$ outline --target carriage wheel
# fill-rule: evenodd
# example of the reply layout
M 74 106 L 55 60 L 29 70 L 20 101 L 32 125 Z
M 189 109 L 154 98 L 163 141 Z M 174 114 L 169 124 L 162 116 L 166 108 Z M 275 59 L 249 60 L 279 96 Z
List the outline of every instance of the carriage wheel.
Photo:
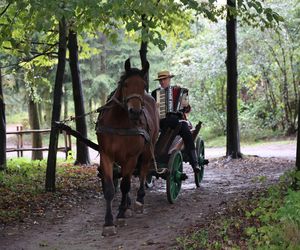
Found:
M 175 150 L 177 151 L 172 152 L 168 164 L 169 174 L 166 180 L 167 188 L 167 195 L 168 201 L 172 204 L 174 203 L 178 195 L 181 188 L 182 177 L 183 163 L 183 158 L 180 150 Z
M 196 186 L 199 187 L 200 187 L 200 182 L 202 181 L 204 173 L 205 157 L 204 141 L 199 137 L 196 140 L 196 150 L 198 158 L 198 162 L 200 169 L 201 169 L 199 173 L 194 173 L 194 177 Z

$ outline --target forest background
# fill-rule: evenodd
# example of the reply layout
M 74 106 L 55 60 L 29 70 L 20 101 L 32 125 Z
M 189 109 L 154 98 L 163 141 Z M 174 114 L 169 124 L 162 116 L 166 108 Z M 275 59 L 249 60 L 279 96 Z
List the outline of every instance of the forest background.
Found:
M 228 6 L 209 10 L 211 4 L 219 4 L 216 0 L 202 1 L 185 0 L 177 1 L 160 0 L 138 1 L 133 0 L 123 1 L 76 0 L 64 1 L 34 0 L 15 1 L 0 1 L 0 67 L 1 71 L 0 94 L 0 112 L 1 116 L 0 137 L 0 150 L 5 152 L 5 118 L 7 124 L 23 123 L 24 128 L 49 128 L 52 121 L 67 119 L 70 115 L 74 116 L 78 91 L 82 86 L 85 108 L 87 112 L 95 109 L 104 104 L 109 94 L 116 86 L 123 69 L 124 61 L 131 56 L 133 66 L 141 68 L 141 59 L 139 53 L 147 41 L 147 58 L 151 65 L 149 77 L 150 90 L 156 88 L 158 83 L 154 80 L 160 70 L 167 69 L 176 75 L 172 82 L 190 89 L 190 100 L 193 110 L 189 118 L 194 124 L 200 119 L 204 125 L 201 133 L 208 145 L 225 144 L 226 129 L 228 137 L 228 108 L 227 96 L 228 76 L 226 70 L 227 51 L 226 30 L 226 13 L 237 14 L 238 62 L 238 106 L 240 133 L 242 141 L 247 142 L 280 136 L 294 136 L 297 130 L 299 107 L 299 24 L 300 8 L 298 0 L 278 1 L 239 0 L 235 1 L 227 0 Z M 30 164 L 28 168 L 24 162 L 12 167 L 13 161 L 8 161 L 9 165 L 7 171 L 2 171 L 0 176 L 3 204 L 0 217 L 8 221 L 20 218 L 28 203 L 26 189 L 27 184 L 30 197 L 44 193 L 45 167 L 42 171 Z M 67 65 L 59 72 L 65 58 L 62 54 L 67 53 L 67 63 L 71 63 L 71 42 L 78 42 L 79 63 L 74 67 L 80 69 L 79 88 L 74 90 L 74 76 Z M 293 229 L 295 220 L 298 224 L 295 231 L 297 245 L 299 241 L 299 219 L 298 213 L 299 192 L 289 192 L 293 197 L 286 204 L 293 204 L 293 209 L 288 208 L 292 213 L 283 212 Z M 55 173 L 56 159 L 49 156 L 46 174 L 46 191 L 55 191 L 55 177 Z M 95 140 L 95 125 L 96 115 L 87 116 L 88 138 Z M 60 96 L 54 91 L 63 86 L 63 115 L 60 115 Z M 29 169 L 38 173 L 38 182 Z M 56 109 L 59 119 L 50 113 Z M 58 182 L 58 192 L 62 190 L 61 182 Z M 229 6 L 237 2 L 238 9 Z M 4 156 L 0 154 L 0 168 Z M 263 227 L 265 232 L 273 232 L 268 228 Z M 298 135 L 298 145 L 297 156 L 300 156 Z M 19 203 L 23 203 L 23 209 L 18 208 Z M 289 237 L 283 244 L 290 244 Z M 271 238 L 277 240 L 277 232 Z M 50 150 L 49 153 L 56 154 L 56 150 Z M 25 203 L 19 202 L 23 195 Z M 60 82 L 58 78 L 64 78 L 64 83 Z M 252 170 L 255 164 L 250 161 Z M 257 238 L 266 239 L 258 234 Z M 278 222 L 278 228 L 284 228 Z M 262 214 L 269 214 L 262 210 Z M 13 207 L 18 209 L 6 209 Z
M 268 1 L 268 5 L 285 19 L 278 29 L 266 29 L 261 26 L 253 27 L 246 25 L 245 20 L 238 22 L 238 71 L 239 75 L 238 94 L 238 108 L 241 139 L 247 141 L 263 139 L 282 135 L 293 136 L 297 130 L 299 91 L 299 1 Z M 226 122 L 226 32 L 225 19 L 215 22 L 199 17 L 189 23 L 190 29 L 183 29 L 180 22 L 175 29 L 162 31 L 156 45 L 148 45 L 148 59 L 150 63 L 149 83 L 151 91 L 159 84 L 154 80 L 158 71 L 168 69 L 175 75 L 174 83 L 190 89 L 190 101 L 193 111 L 190 116 L 192 123 L 200 120 L 204 122 L 203 137 L 213 145 L 213 138 L 221 138 L 216 144 L 225 144 Z M 57 56 L 49 49 L 55 45 L 56 34 L 49 34 L 35 31 L 35 37 L 30 38 L 31 45 L 23 45 L 17 38 L 26 37 L 26 30 L 16 28 L 11 34 L 11 39 L 3 41 L 1 52 L 1 63 L 4 98 L 5 98 L 7 123 L 22 123 L 25 128 L 35 123 L 32 109 L 37 108 L 40 126 L 48 129 L 51 123 L 52 94 L 56 71 Z M 82 30 L 78 35 L 80 67 L 86 111 L 94 110 L 105 103 L 108 95 L 115 87 L 123 70 L 124 61 L 130 56 L 134 66 L 140 67 L 139 49 L 141 44 L 135 33 L 123 28 L 108 34 L 90 29 Z M 68 66 L 66 68 L 64 90 L 63 120 L 73 114 L 71 77 Z M 94 127 L 96 116 L 88 116 L 89 138 L 95 139 Z M 40 49 L 47 44 L 49 52 Z M 14 49 L 18 42 L 19 49 Z

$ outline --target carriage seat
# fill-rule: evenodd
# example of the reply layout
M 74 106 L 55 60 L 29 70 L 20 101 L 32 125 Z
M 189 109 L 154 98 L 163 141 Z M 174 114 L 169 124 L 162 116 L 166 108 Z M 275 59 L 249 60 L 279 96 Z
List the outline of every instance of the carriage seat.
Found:
M 157 162 L 166 163 L 168 162 L 169 158 L 169 154 L 170 154 L 175 150 L 183 150 L 184 148 L 184 144 L 182 139 L 178 134 L 181 127 L 181 123 L 179 123 L 175 129 L 169 128 L 166 129 L 168 130 L 161 131 L 157 142 L 155 146 L 155 155 Z M 192 135 L 194 140 L 194 142 L 200 130 L 202 121 L 201 123 L 200 121 L 195 127 L 191 128 Z
M 169 128 L 160 132 L 159 137 L 156 143 L 155 148 L 155 155 L 156 161 L 163 163 L 167 163 L 169 158 L 168 154 L 171 146 L 173 144 L 174 140 L 178 135 L 181 126 L 180 122 L 175 129 Z

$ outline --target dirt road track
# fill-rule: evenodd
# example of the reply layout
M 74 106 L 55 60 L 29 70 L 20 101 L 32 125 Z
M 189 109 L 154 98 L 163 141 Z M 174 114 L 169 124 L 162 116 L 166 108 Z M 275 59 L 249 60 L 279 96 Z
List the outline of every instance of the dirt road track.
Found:
M 176 204 L 172 205 L 168 204 L 163 180 L 158 180 L 154 188 L 146 192 L 145 214 L 135 214 L 127 220 L 128 226 L 118 229 L 118 235 L 111 237 L 101 237 L 104 212 L 104 203 L 102 194 L 97 194 L 90 199 L 86 200 L 78 207 L 70 211 L 49 212 L 47 218 L 32 221 L 31 224 L 23 223 L 13 227 L 6 227 L 0 234 L 0 249 L 17 250 L 21 249 L 28 250 L 42 249 L 49 250 L 57 249 L 62 250 L 130 249 L 175 249 L 176 237 L 180 236 L 187 229 L 201 222 L 209 221 L 212 215 L 221 212 L 228 204 L 243 199 L 249 199 L 254 191 L 258 191 L 275 182 L 283 172 L 294 167 L 295 162 L 290 160 L 274 158 L 267 158 L 252 157 L 241 160 L 230 161 L 220 158 L 212 159 L 210 163 L 205 170 L 205 177 L 200 188 L 196 189 L 194 184 L 190 166 L 185 164 L 184 168 L 190 178 L 184 184 Z M 114 211 L 116 212 L 120 198 L 118 193 L 114 201 Z M 259 181 L 261 175 L 267 177 L 264 182 Z M 132 190 L 133 198 L 137 188 L 134 184 Z

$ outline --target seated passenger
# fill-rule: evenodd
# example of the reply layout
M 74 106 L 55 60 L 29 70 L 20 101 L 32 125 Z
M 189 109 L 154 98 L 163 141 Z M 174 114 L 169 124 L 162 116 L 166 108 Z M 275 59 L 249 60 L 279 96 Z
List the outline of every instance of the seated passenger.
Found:
M 192 126 L 188 120 L 186 115 L 192 110 L 188 102 L 188 90 L 177 86 L 171 87 L 171 78 L 175 76 L 168 71 L 162 71 L 158 73 L 158 78 L 154 80 L 158 80 L 160 84 L 160 88 L 153 90 L 151 94 L 156 100 L 158 102 L 163 99 L 166 98 L 167 105 L 166 110 L 160 110 L 160 129 L 163 131 L 168 128 L 175 129 L 179 123 L 181 124 L 179 134 L 183 140 L 186 152 L 189 158 L 189 162 L 193 169 L 197 173 L 201 171 L 201 170 L 198 164 L 198 158 L 196 152 L 194 141 L 190 130 Z M 177 100 L 182 99 L 181 103 Z M 167 95 L 167 97 L 164 96 Z

